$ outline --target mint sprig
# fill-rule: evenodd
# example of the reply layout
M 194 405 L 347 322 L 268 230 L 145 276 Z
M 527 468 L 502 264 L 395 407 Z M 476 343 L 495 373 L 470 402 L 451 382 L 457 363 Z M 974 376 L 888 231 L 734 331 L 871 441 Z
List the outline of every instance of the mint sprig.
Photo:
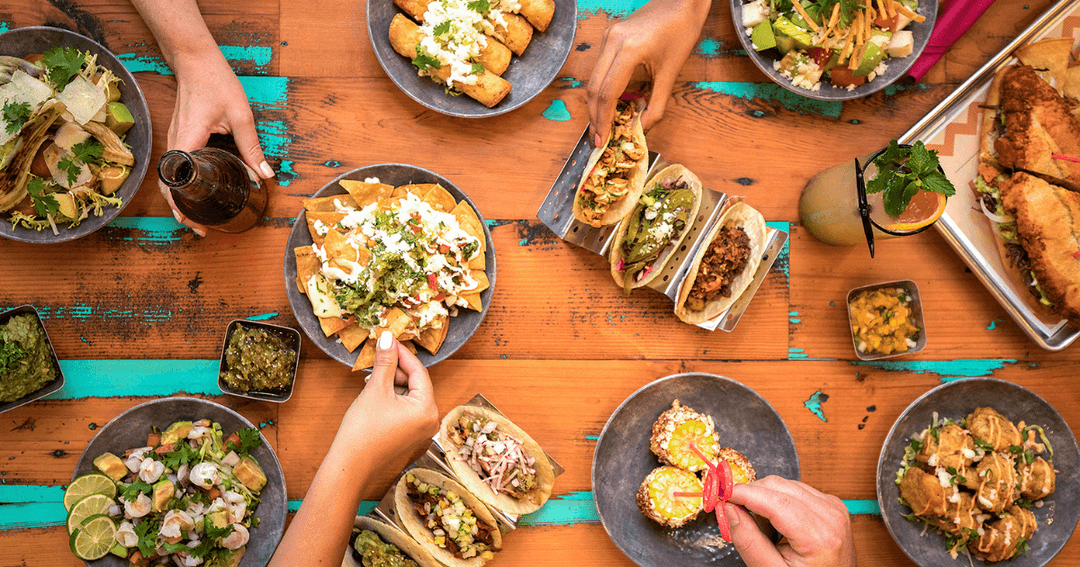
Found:
M 883 192 L 884 211 L 891 217 L 896 218 L 900 216 L 910 203 L 911 199 L 921 190 L 952 196 L 955 192 L 955 188 L 945 175 L 939 170 L 939 161 L 936 150 L 928 150 L 922 141 L 918 141 L 911 147 L 901 148 L 894 138 L 883 153 L 872 161 L 878 169 L 877 175 L 866 183 L 866 190 L 868 194 Z

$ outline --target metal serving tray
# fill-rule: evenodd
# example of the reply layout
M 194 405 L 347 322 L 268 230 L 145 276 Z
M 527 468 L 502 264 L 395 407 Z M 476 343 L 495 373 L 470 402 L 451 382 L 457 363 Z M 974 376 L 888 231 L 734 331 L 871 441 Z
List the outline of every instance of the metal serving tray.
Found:
M 433 438 L 433 442 L 425 453 L 402 471 L 402 475 L 414 468 L 424 468 L 437 471 L 455 480 L 460 482 L 447 463 L 445 449 L 440 445 L 437 433 Z M 384 522 L 395 527 L 405 533 L 407 537 L 411 537 L 398 520 L 394 507 L 394 497 L 397 483 L 396 479 L 387 492 L 373 511 L 368 516 Z M 488 507 L 495 518 L 501 533 L 505 535 L 516 528 L 520 516 L 507 513 Z M 490 409 L 505 416 L 481 394 L 476 394 L 466 405 L 478 406 Z M 555 477 L 562 475 L 566 470 L 545 451 L 545 455 L 552 466 Z
M 1046 312 L 1023 286 L 1013 281 L 1008 267 L 1003 264 L 996 246 L 995 237 L 968 184 L 977 174 L 981 110 L 980 105 L 985 102 L 989 85 L 997 71 L 1016 61 L 1012 54 L 1017 47 L 1047 37 L 1071 37 L 1073 27 L 1080 25 L 1080 0 L 1063 0 L 1051 8 L 926 116 L 898 139 L 901 144 L 922 140 L 929 148 L 938 150 L 944 172 L 958 187 L 957 194 L 949 199 L 946 211 L 935 225 L 938 230 L 991 293 L 1032 340 L 1045 350 L 1056 351 L 1066 348 L 1080 335 L 1080 328 Z
M 586 128 L 537 213 L 537 218 L 562 239 L 598 254 L 606 258 L 619 224 L 598 228 L 576 220 L 573 215 L 573 203 L 578 185 L 592 149 L 588 141 L 588 129 Z M 669 258 L 660 275 L 647 286 L 665 295 L 676 303 L 680 286 L 686 278 L 697 252 L 705 239 L 701 235 L 709 233 L 731 199 L 724 193 L 704 189 L 700 209 L 678 251 Z M 729 309 L 714 319 L 696 326 L 712 331 L 719 330 L 732 332 L 758 288 L 771 268 L 788 237 L 787 232 L 767 226 L 765 247 L 762 260 L 751 284 Z M 647 179 L 668 165 L 657 152 L 650 151 Z

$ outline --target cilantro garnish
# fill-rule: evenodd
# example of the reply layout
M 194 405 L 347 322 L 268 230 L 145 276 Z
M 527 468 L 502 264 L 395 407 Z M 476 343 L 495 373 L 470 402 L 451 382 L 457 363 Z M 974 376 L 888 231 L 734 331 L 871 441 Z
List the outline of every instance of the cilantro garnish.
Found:
M 14 368 L 23 357 L 28 353 L 17 341 L 13 340 L 8 341 L 5 333 L 0 333 L 0 362 L 0 372 Z
M 488 0 L 474 0 L 467 5 L 467 9 L 483 14 L 485 14 L 490 11 L 490 4 Z
M 73 145 L 71 149 L 71 153 L 66 155 L 59 160 L 57 167 L 67 173 L 67 177 L 68 185 L 71 186 L 75 184 L 82 169 L 82 165 L 90 163 L 93 160 L 101 157 L 103 150 L 103 146 L 90 140 Z
M 471 69 L 471 74 L 475 75 L 479 75 L 485 72 L 485 68 L 480 64 L 473 62 Z
M 11 134 L 16 134 L 21 130 L 32 113 L 29 103 L 25 102 L 20 103 L 8 102 L 3 107 L 2 111 L 4 120 L 8 123 L 6 127 L 7 132 Z
M 54 47 L 42 54 L 50 81 L 62 88 L 66 86 L 74 76 L 78 75 L 86 61 L 87 55 L 72 47 Z
M 439 24 L 434 27 L 433 32 L 435 36 L 441 35 L 450 32 L 450 21 L 446 20 Z
M 200 460 L 200 455 L 198 450 L 193 448 L 186 443 L 179 443 L 174 451 L 168 452 L 161 462 L 169 469 L 176 469 L 183 463 L 192 463 Z
M 867 194 L 884 192 L 883 198 L 885 211 L 890 217 L 897 218 L 905 210 L 913 197 L 921 190 L 939 193 L 949 196 L 955 195 L 955 188 L 943 173 L 938 170 L 939 162 L 936 150 L 928 150 L 921 140 L 909 148 L 901 148 L 894 138 L 886 150 L 872 162 L 878 167 L 878 174 L 866 183 Z
M 416 45 L 417 57 L 412 60 L 412 64 L 422 71 L 428 68 L 441 69 L 441 64 L 437 58 L 427 55 L 422 52 L 419 44 Z
M 153 486 L 140 480 L 136 479 L 132 483 L 125 485 L 121 485 L 119 493 L 121 499 L 131 502 L 135 501 L 140 493 L 143 494 L 150 494 Z
M 242 455 L 248 454 L 251 450 L 261 445 L 261 440 L 258 429 L 252 428 L 247 428 L 236 431 L 236 433 L 240 440 L 240 445 L 238 446 L 231 440 L 226 442 L 226 449 L 234 450 L 237 454 Z
M 41 178 L 35 176 L 31 176 L 27 184 L 27 191 L 31 198 L 35 212 L 40 216 L 44 217 L 56 212 L 59 210 L 59 204 L 55 197 L 50 194 L 45 194 L 46 184 Z

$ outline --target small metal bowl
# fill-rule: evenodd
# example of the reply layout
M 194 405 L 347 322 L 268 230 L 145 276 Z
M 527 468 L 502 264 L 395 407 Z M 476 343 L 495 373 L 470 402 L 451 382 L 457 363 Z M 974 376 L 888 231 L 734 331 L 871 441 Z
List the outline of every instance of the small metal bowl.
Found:
M 924 349 L 927 342 L 925 325 L 918 286 L 912 280 L 900 280 L 864 286 L 853 289 L 847 295 L 847 306 L 849 318 L 849 329 L 851 333 L 855 353 L 860 360 L 869 361 L 897 357 L 916 353 Z M 853 314 L 851 310 L 852 300 L 862 292 L 879 290 L 888 288 L 899 288 L 911 298 L 911 315 L 914 320 L 914 324 L 920 329 L 915 347 L 903 352 L 888 354 L 881 354 L 859 352 L 857 340 L 853 327 Z
M 0 413 L 13 409 L 37 400 L 58 391 L 63 387 L 65 380 L 57 357 L 40 316 L 32 305 L 23 305 L 0 313 L 0 325 L 5 325 L 13 317 L 18 315 L 31 314 L 36 318 L 41 329 L 44 334 L 49 350 L 53 367 L 56 374 L 56 378 L 38 390 L 15 401 L 0 403 Z
M 290 327 L 276 325 L 243 319 L 238 319 L 230 322 L 225 333 L 218 371 L 218 385 L 222 393 L 258 401 L 266 401 L 278 403 L 283 403 L 290 399 L 296 379 L 300 356 L 301 335 L 297 330 Z M 293 366 L 289 383 L 285 391 L 280 394 L 264 392 L 246 392 L 233 389 L 224 381 L 220 374 L 227 369 L 226 353 L 231 336 L 241 325 L 251 328 L 261 328 L 283 340 L 287 346 L 296 352 L 296 361 Z

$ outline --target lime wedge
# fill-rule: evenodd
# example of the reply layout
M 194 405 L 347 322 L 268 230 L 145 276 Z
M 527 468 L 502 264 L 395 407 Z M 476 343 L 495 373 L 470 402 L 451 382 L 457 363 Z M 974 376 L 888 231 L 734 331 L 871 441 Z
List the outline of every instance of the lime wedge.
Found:
M 117 489 L 115 482 L 110 478 L 102 474 L 96 473 L 90 473 L 76 478 L 70 483 L 64 495 L 63 503 L 66 510 L 70 511 L 73 505 L 84 498 L 91 495 L 100 494 L 112 498 L 116 497 Z
M 81 525 L 83 521 L 95 515 L 106 514 L 111 506 L 116 504 L 115 500 L 107 496 L 100 494 L 93 494 L 82 499 L 72 506 L 67 519 L 67 527 L 70 535 Z
M 114 538 L 117 527 L 114 521 L 105 514 L 91 515 L 72 533 L 69 539 L 69 545 L 73 554 L 80 559 L 91 561 L 99 559 L 107 555 L 115 542 Z

